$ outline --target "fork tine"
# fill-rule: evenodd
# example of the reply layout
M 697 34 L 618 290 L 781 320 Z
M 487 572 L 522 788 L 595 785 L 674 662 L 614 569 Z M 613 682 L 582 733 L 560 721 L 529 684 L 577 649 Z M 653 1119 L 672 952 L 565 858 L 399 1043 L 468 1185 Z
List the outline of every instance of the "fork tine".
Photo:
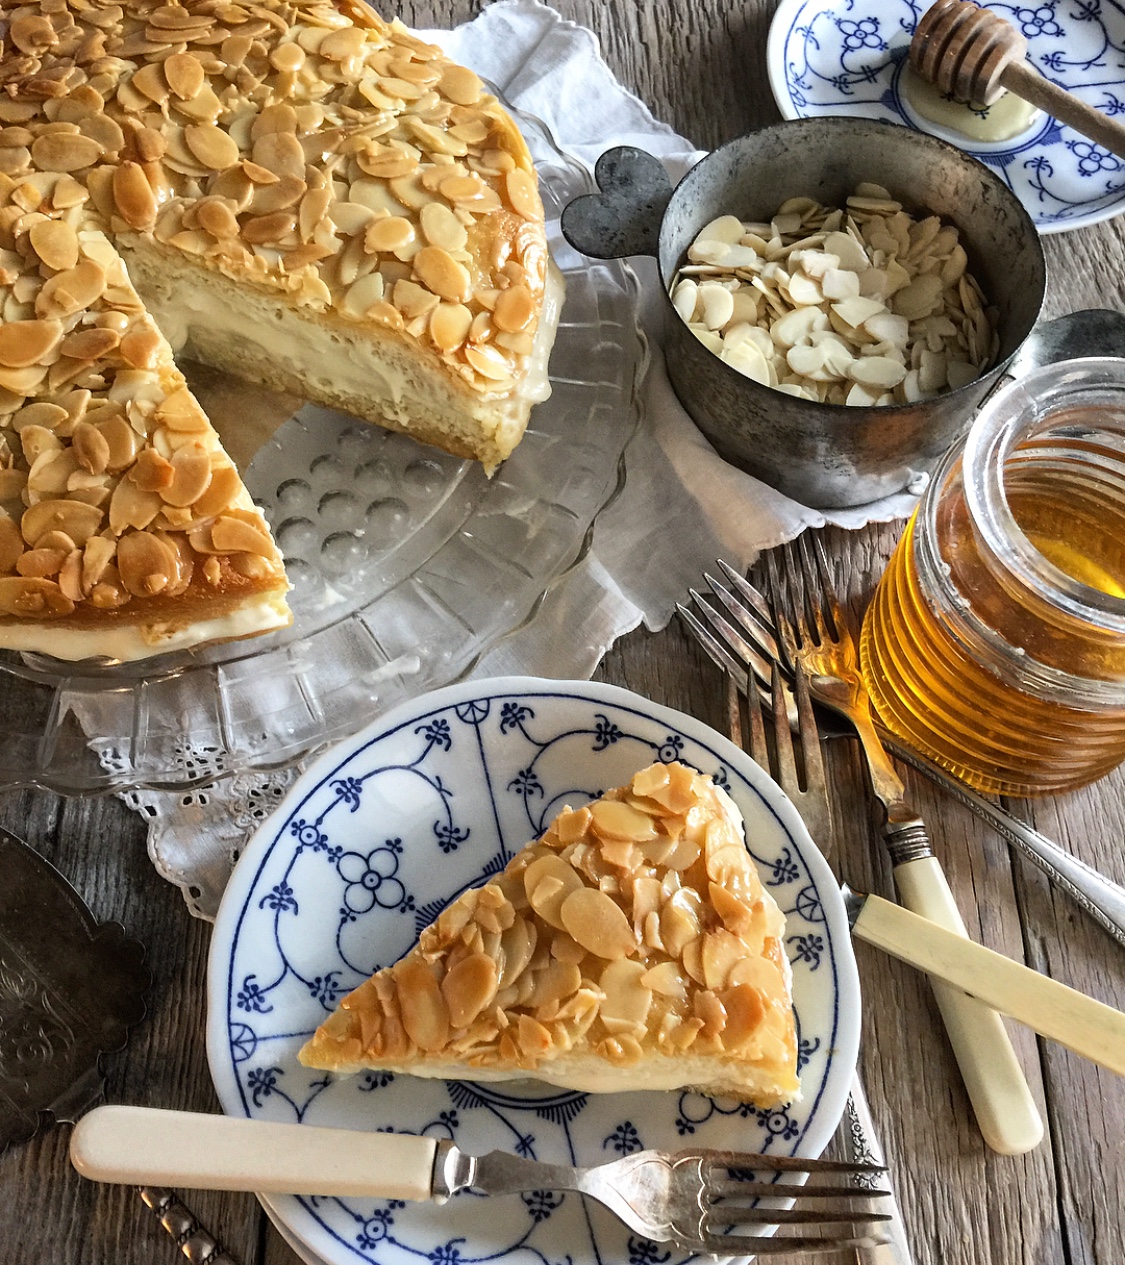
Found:
M 738 679 L 745 675 L 747 668 L 745 663 L 736 661 L 729 651 L 696 616 L 688 607 L 681 603 L 677 603 L 677 611 L 689 629 L 718 667 L 728 674 Z
M 769 674 L 769 662 L 774 656 L 765 637 L 750 618 L 739 618 L 739 623 L 746 632 L 746 637 L 706 598 L 694 589 L 689 589 L 689 593 L 701 614 L 744 666 L 749 667 L 764 684 L 768 684 Z M 719 599 L 734 613 L 738 604 L 733 595 L 727 590 L 724 598 Z M 719 583 L 707 577 L 712 586 Z
M 757 688 L 746 690 L 749 735 L 748 742 L 740 742 L 735 734 L 732 721 L 732 738 L 738 746 L 748 749 L 752 759 L 768 773 L 770 769 L 769 749 L 766 737 L 761 698 Z M 741 714 L 741 710 L 738 706 L 738 688 L 733 677 L 729 683 L 729 699 L 734 712 Z
M 801 1172 L 810 1174 L 833 1173 L 857 1176 L 887 1172 L 884 1165 L 839 1160 L 721 1150 L 707 1150 L 682 1153 L 698 1156 L 703 1164 L 703 1174 L 708 1177 L 721 1170 L 736 1172 L 763 1174 L 769 1172 Z
M 806 533 L 798 542 L 799 563 L 802 582 L 803 608 L 811 614 L 816 628 L 816 641 L 819 646 L 836 640 L 835 609 L 830 610 L 834 625 L 830 627 L 825 611 L 826 604 L 831 605 L 828 596 L 821 589 L 819 570 L 814 559 L 814 550 Z
M 769 595 L 771 600 L 770 604 L 786 665 L 791 669 L 797 658 L 797 634 L 790 614 L 791 608 L 787 589 L 778 560 L 776 550 L 771 550 L 766 555 Z
M 719 595 L 712 577 L 706 576 L 709 583 L 730 611 L 755 642 L 761 646 L 765 654 L 772 658 L 777 656 L 778 652 L 773 615 L 766 597 L 749 581 L 721 559 L 717 559 L 717 563 L 727 580 L 730 587 L 738 596 L 726 589 Z
M 886 1190 L 848 1185 L 802 1185 L 761 1181 L 741 1181 L 732 1180 L 708 1184 L 707 1194 L 716 1200 L 723 1199 L 728 1201 L 721 1206 L 725 1209 L 738 1207 L 741 1200 L 753 1196 L 759 1198 L 799 1198 L 803 1199 L 858 1198 L 873 1198 L 887 1196 L 890 1192 Z
M 796 626 L 796 637 L 798 648 L 820 643 L 819 636 L 814 638 L 808 618 L 809 593 L 813 586 L 806 575 L 801 550 L 804 543 L 803 538 L 796 541 L 786 542 L 782 547 L 785 564 L 785 599 L 787 603 L 786 613 Z M 773 605 L 777 615 L 777 600 Z
M 835 1253 L 855 1249 L 870 1249 L 885 1245 L 888 1240 L 880 1236 L 857 1236 L 847 1239 L 796 1236 L 790 1237 L 776 1237 L 748 1236 L 707 1233 L 703 1250 L 715 1255 L 726 1255 L 739 1257 L 803 1253 Z
M 839 600 L 831 578 L 826 554 L 822 540 L 818 537 L 812 541 L 811 550 L 815 563 L 816 581 L 813 588 L 822 595 L 828 607 L 834 626 L 835 634 L 838 639 L 851 635 L 851 619 L 846 609 Z
M 816 841 L 826 855 L 831 850 L 831 823 L 824 756 L 805 669 L 799 662 L 795 668 L 791 692 L 797 715 L 796 731 L 800 741 L 804 774 L 804 789 L 811 794 L 813 802 L 823 808 L 823 819 Z
M 767 1225 L 790 1224 L 807 1224 L 870 1223 L 890 1220 L 889 1214 L 864 1211 L 856 1209 L 840 1209 L 770 1208 L 759 1205 L 731 1206 L 725 1205 L 714 1206 L 704 1219 L 704 1231 L 710 1223 L 729 1228 L 741 1226 L 752 1227 Z
M 782 787 L 799 785 L 792 735 L 787 716 L 786 697 L 780 666 L 774 660 L 771 673 L 771 713 L 773 728 L 776 768 L 774 778 Z

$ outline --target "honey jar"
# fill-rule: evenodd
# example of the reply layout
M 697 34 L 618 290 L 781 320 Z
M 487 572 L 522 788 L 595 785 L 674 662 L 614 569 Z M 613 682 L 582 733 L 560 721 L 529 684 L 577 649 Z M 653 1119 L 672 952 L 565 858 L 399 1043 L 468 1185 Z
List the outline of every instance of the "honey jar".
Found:
M 878 717 L 889 730 L 980 791 L 1031 796 L 1071 789 L 1102 776 L 1125 758 L 1125 359 L 1076 359 L 1042 367 L 1001 389 L 981 409 L 964 440 L 940 464 L 877 588 L 864 622 L 861 644 L 863 670 Z

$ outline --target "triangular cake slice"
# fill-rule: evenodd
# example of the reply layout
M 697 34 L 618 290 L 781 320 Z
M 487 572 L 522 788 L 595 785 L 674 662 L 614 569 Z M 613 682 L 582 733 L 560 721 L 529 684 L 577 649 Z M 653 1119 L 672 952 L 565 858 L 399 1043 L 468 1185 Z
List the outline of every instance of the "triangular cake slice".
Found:
M 19 212 L 21 252 L 0 248 L 0 307 L 8 318 L 0 327 L 0 646 L 73 660 L 99 655 L 125 662 L 167 650 L 270 631 L 289 624 L 284 568 L 265 521 L 176 366 L 167 342 L 147 315 L 116 252 L 99 230 L 75 227 L 66 216 L 66 185 L 58 206 L 49 191 L 30 212 L 10 199 L 0 200 L 0 224 L 11 209 Z
M 585 1092 L 690 1088 L 773 1107 L 799 1096 L 789 965 L 783 951 L 784 916 L 760 880 L 744 843 L 742 817 L 725 791 L 688 767 L 675 763 L 653 765 L 586 807 L 563 810 L 542 837 L 517 854 L 500 875 L 461 893 L 423 933 L 413 949 L 351 992 L 299 1052 L 305 1065 L 343 1073 L 374 1069 L 452 1079 L 491 1080 L 532 1077 Z

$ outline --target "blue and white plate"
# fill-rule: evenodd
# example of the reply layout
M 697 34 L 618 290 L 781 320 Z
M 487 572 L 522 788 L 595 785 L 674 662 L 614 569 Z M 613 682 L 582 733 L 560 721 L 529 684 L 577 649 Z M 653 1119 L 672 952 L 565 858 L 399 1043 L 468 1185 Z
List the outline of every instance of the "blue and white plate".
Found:
M 915 112 L 903 92 L 902 81 L 910 40 L 921 15 L 931 6 L 924 0 L 782 0 L 772 21 L 768 44 L 769 77 L 774 97 L 785 118 L 849 115 L 885 120 L 932 133 L 954 143 L 991 167 L 1013 190 L 1043 233 L 1065 231 L 1098 223 L 1125 211 L 1125 161 L 1040 112 L 1024 134 L 1002 143 L 977 142 L 925 120 Z M 1125 10 L 1120 5 L 1046 0 L 1033 5 L 988 4 L 1028 38 L 1028 60 L 1045 76 L 1109 116 L 1125 113 Z
M 208 1039 L 212 1073 L 224 1110 L 232 1115 L 447 1137 L 471 1153 L 500 1148 L 547 1161 L 594 1164 L 644 1148 L 719 1147 L 787 1154 L 819 1155 L 840 1120 L 857 1054 L 860 1012 L 857 975 L 840 890 L 790 802 L 746 755 L 699 721 L 603 684 L 514 678 L 462 683 L 406 703 L 324 757 L 304 775 L 248 846 L 229 883 L 215 928 L 210 965 Z M 534 1082 L 487 1084 L 425 1080 L 377 1073 L 341 1079 L 301 1067 L 296 1051 L 347 990 L 402 955 L 448 900 L 499 870 L 567 804 L 579 804 L 613 787 L 653 761 L 690 763 L 728 789 L 746 817 L 750 851 L 769 890 L 787 914 L 786 946 L 792 966 L 803 1088 L 802 1102 L 771 1111 L 687 1092 L 598 1095 L 566 1091 Z M 539 1192 L 490 1200 L 463 1194 L 446 1207 L 373 1199 L 268 1197 L 267 1210 L 310 1259 L 376 1265 L 467 1265 L 482 1261 L 527 1265 L 572 1261 L 676 1265 L 680 1252 L 633 1237 L 612 1215 L 574 1195 Z

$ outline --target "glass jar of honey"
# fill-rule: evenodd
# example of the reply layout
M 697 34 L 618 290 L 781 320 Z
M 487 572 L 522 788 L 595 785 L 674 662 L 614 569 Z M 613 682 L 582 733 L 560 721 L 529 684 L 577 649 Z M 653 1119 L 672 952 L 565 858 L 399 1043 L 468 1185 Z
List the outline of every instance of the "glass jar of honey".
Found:
M 864 620 L 861 647 L 863 670 L 878 717 L 886 728 L 976 788 L 997 794 L 1034 795 L 1074 788 L 1102 776 L 1125 758 L 1125 359 L 1077 359 L 1041 368 L 996 393 L 979 412 L 963 445 L 952 450 L 939 467 L 887 568 Z

